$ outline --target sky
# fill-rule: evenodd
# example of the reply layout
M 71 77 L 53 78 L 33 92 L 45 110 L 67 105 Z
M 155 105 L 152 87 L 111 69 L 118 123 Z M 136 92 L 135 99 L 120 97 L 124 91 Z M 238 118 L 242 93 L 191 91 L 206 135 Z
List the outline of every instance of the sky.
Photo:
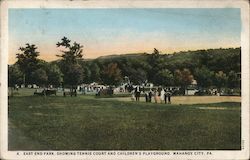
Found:
M 68 38 L 73 42 L 77 42 L 83 45 L 83 58 L 96 58 L 102 56 L 115 54 L 138 53 L 144 53 L 142 52 L 152 53 L 155 47 L 163 53 L 171 53 L 181 51 L 214 48 L 219 48 L 240 47 L 241 22 L 240 15 L 240 9 L 236 8 L 204 8 L 200 9 L 194 8 L 151 8 L 125 8 L 121 9 L 117 8 L 95 9 L 38 9 L 9 9 L 9 65 L 16 61 L 16 53 L 20 53 L 18 48 L 28 43 L 37 45 L 40 54 L 39 58 L 49 61 L 57 59 L 56 54 L 61 54 L 60 49 L 56 47 L 56 43 L 64 36 Z

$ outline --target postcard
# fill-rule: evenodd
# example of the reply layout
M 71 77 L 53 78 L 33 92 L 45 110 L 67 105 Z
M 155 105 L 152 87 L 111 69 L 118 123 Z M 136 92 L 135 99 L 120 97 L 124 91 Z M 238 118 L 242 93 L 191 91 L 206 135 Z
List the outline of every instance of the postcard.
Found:
M 229 0 L 213 1 L 184 0 L 178 1 L 171 0 L 97 1 L 40 0 L 36 1 L 26 0 L 2 0 L 1 5 L 1 30 L 0 79 L 0 112 L 1 132 L 0 157 L 5 160 L 24 159 L 160 159 L 249 159 L 249 21 L 249 2 L 245 0 L 233 1 Z

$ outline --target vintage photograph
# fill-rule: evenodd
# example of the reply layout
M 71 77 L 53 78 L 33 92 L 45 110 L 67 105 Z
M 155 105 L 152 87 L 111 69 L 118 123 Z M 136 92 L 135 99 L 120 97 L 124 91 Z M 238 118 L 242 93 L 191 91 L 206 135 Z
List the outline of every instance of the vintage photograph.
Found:
M 8 7 L 8 44 L 7 73 L 7 122 L 7 150 L 19 154 L 19 151 L 29 151 L 32 156 L 37 151 L 137 151 L 140 156 L 142 151 L 180 151 L 165 154 L 190 155 L 184 151 L 196 150 L 221 151 L 225 150 L 234 151 L 241 151 L 247 143 L 242 137 L 242 107 L 250 107 L 242 105 L 242 60 L 242 30 L 244 26 L 242 20 L 242 11 L 240 7 L 157 7 L 97 7 L 59 8 L 57 7 Z M 67 156 L 73 152 L 60 152 Z M 202 152 L 201 155 L 213 153 Z

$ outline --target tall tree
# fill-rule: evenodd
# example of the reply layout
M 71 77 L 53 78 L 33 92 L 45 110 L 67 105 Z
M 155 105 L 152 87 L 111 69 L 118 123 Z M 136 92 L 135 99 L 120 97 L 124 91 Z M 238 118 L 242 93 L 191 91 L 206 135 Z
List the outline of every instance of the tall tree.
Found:
M 118 85 L 122 80 L 121 71 L 118 67 L 117 63 L 111 63 L 106 66 L 104 68 L 101 73 L 102 73 L 102 80 L 104 84 L 111 85 Z
M 228 74 L 228 87 L 231 88 L 240 88 L 240 82 L 241 84 L 240 78 L 237 74 L 236 72 L 231 70 Z
M 130 68 L 130 72 L 129 76 L 128 76 L 131 82 L 133 82 L 133 84 L 135 84 L 139 85 L 143 83 L 147 80 L 147 73 L 142 68 L 138 68 L 134 69 L 135 68 Z
M 83 46 L 78 43 L 74 42 L 73 44 L 70 44 L 71 40 L 67 39 L 69 38 L 63 37 L 61 40 L 61 42 L 56 43 L 57 47 L 63 47 L 64 49 L 64 50 L 60 51 L 64 53 L 61 55 L 57 55 L 57 56 L 62 58 L 62 62 L 63 61 L 68 64 L 73 64 L 77 63 L 77 60 L 81 60 L 83 55 L 82 54 L 83 48 L 82 50 Z
M 64 76 L 63 77 L 64 85 L 70 85 L 71 89 L 71 92 L 74 92 L 73 91 L 79 83 L 82 83 L 83 79 L 83 70 L 81 66 L 78 63 L 79 60 L 82 60 L 82 56 L 83 46 L 78 43 L 74 42 L 73 44 L 69 43 L 72 41 L 65 37 L 63 37 L 60 42 L 56 43 L 57 47 L 63 47 L 63 50 L 60 52 L 64 53 L 61 55 L 57 55 L 57 56 L 62 58 L 60 66 L 62 72 Z
M 218 71 L 220 72 L 215 73 L 215 83 L 219 90 L 220 93 L 222 87 L 226 87 L 228 79 L 227 75 L 222 71 Z
M 13 96 L 13 90 L 16 84 L 19 85 L 22 83 L 22 79 L 23 75 L 18 65 L 14 64 L 15 65 L 8 65 L 8 87 L 10 87 L 11 92 L 11 96 Z
M 158 50 L 155 47 L 153 53 L 148 56 L 147 61 L 150 65 L 149 71 L 148 74 L 148 80 L 151 82 L 156 83 L 158 83 L 154 81 L 154 78 L 155 72 L 156 74 L 159 69 L 159 64 L 160 64 L 159 62 L 161 58 L 161 57 Z
M 91 78 L 92 82 L 100 82 L 100 67 L 96 64 L 98 63 L 93 62 L 90 66 Z
M 74 65 L 70 65 L 69 68 L 69 72 L 66 73 L 66 75 L 64 75 L 64 80 L 65 84 L 71 86 L 72 89 L 76 89 L 75 87 L 79 84 L 83 82 L 83 71 L 82 67 L 78 64 L 72 64 Z
M 45 87 L 47 84 L 48 78 L 47 74 L 45 70 L 41 68 L 34 70 L 31 74 L 31 76 L 33 80 L 33 82 L 41 87 Z
M 153 81 L 157 82 L 156 84 L 158 85 L 169 86 L 173 85 L 174 79 L 174 77 L 172 73 L 167 69 L 162 69 L 164 70 L 161 70 L 155 74 L 157 75 L 154 76 L 155 80 Z
M 47 71 L 48 80 L 48 84 L 51 85 L 52 85 L 56 87 L 60 86 L 63 80 L 63 78 L 62 80 L 63 75 L 59 67 L 55 64 L 49 64 L 49 67 Z
M 200 68 L 195 69 L 194 75 L 197 82 L 198 86 L 205 88 L 210 87 L 212 85 L 214 76 L 214 72 L 209 70 L 207 67 L 203 66 Z
M 39 61 L 37 57 L 39 56 L 39 52 L 35 51 L 37 50 L 37 47 L 33 44 L 30 45 L 28 42 L 26 45 L 26 47 L 21 47 L 18 49 L 22 52 L 17 54 L 16 53 L 16 58 L 18 59 L 16 63 L 20 66 L 20 68 L 23 73 L 23 82 L 26 86 L 26 84 L 31 84 L 33 83 L 33 79 L 31 78 L 31 74 L 34 70 L 38 69 L 38 61 Z
M 83 68 L 83 73 L 84 71 L 83 76 L 84 74 L 83 81 L 85 83 L 89 83 L 93 82 L 91 78 L 91 71 L 89 66 L 84 65 L 82 68 Z
M 191 73 L 189 69 L 184 68 L 183 70 L 179 70 L 177 69 L 174 74 L 175 83 L 176 85 L 180 85 L 183 92 L 184 95 L 185 93 L 185 91 L 188 85 L 190 85 L 194 79 L 192 74 Z

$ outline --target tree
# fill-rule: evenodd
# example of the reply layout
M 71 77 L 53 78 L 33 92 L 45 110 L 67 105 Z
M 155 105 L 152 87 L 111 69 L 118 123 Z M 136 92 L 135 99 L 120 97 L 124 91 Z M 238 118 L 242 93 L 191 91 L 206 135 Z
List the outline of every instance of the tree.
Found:
M 64 50 L 62 50 L 63 54 L 61 55 L 56 55 L 59 57 L 63 58 L 62 60 L 66 62 L 68 64 L 73 64 L 77 63 L 77 60 L 81 60 L 83 55 L 82 54 L 83 49 L 82 51 L 83 46 L 78 43 L 74 42 L 73 44 L 70 44 L 71 40 L 67 39 L 69 38 L 63 37 L 61 40 L 61 42 L 56 43 L 57 47 L 62 47 L 60 46 L 64 47 Z
M 31 77 L 33 80 L 33 82 L 41 87 L 45 87 L 47 83 L 48 79 L 48 78 L 47 74 L 45 70 L 41 68 L 37 69 L 31 73 Z
M 162 69 L 164 70 L 160 70 L 159 73 L 158 71 L 154 77 L 155 79 L 153 80 L 157 83 L 154 84 L 166 86 L 170 86 L 173 85 L 174 77 L 172 73 L 167 69 Z
M 100 82 L 100 67 L 96 64 L 98 63 L 93 62 L 90 66 L 91 77 L 91 81 L 94 82 Z
M 77 85 L 83 82 L 83 71 L 82 67 L 78 64 L 72 64 L 74 65 L 70 65 L 69 68 L 70 72 L 67 72 L 67 76 L 64 75 L 64 80 L 65 84 L 69 85 L 72 87 L 70 88 L 75 88 L 76 86 Z
M 221 88 L 226 86 L 228 78 L 226 74 L 222 71 L 218 71 L 220 72 L 215 73 L 215 83 L 219 90 L 220 93 L 221 89 Z
M 150 64 L 151 67 L 149 68 L 148 75 L 148 80 L 151 82 L 156 83 L 158 83 L 154 81 L 154 78 L 155 72 L 156 74 L 159 69 L 159 64 L 161 63 L 159 63 L 161 59 L 159 52 L 156 48 L 154 48 L 154 52 L 148 56 L 147 60 L 148 64 Z
M 111 85 L 118 85 L 122 80 L 121 70 L 118 68 L 117 63 L 111 63 L 109 64 L 105 67 L 104 68 L 102 72 L 101 71 L 102 76 L 102 80 L 104 84 Z
M 133 69 L 135 68 L 130 68 L 130 71 L 128 75 L 131 82 L 133 82 L 133 84 L 135 84 L 139 85 L 143 83 L 147 80 L 147 73 L 141 68 Z
M 33 83 L 33 79 L 31 77 L 31 73 L 38 68 L 37 63 L 38 65 L 38 61 L 39 61 L 37 57 L 39 56 L 39 52 L 35 51 L 37 50 L 37 47 L 33 44 L 30 45 L 28 42 L 26 45 L 26 47 L 20 47 L 19 50 L 23 53 L 20 53 L 16 54 L 16 58 L 18 59 L 16 63 L 19 65 L 24 77 L 23 78 L 23 82 L 26 86 L 26 84 L 31 84 Z
M 210 87 L 213 83 L 214 72 L 209 70 L 207 67 L 203 66 L 200 68 L 195 69 L 194 74 L 195 78 L 197 82 L 198 86 L 203 87 Z
M 63 80 L 63 78 L 62 80 L 63 75 L 59 67 L 55 64 L 49 64 L 49 67 L 47 71 L 48 79 L 48 84 L 51 85 L 56 86 L 56 87 L 60 86 Z
M 83 76 L 84 74 L 83 81 L 85 83 L 91 83 L 92 82 L 91 75 L 91 71 L 89 66 L 84 65 L 82 68 L 83 68 Z
M 23 75 L 18 65 L 8 65 L 8 87 L 10 87 L 11 91 L 11 96 L 13 96 L 13 90 L 16 84 L 20 84 L 22 83 L 22 79 Z
M 228 75 L 228 87 L 231 88 L 235 88 L 240 87 L 240 83 L 241 83 L 240 79 L 237 74 L 236 72 L 231 70 Z
M 148 71 L 150 67 L 150 65 L 144 59 L 127 57 L 122 57 L 124 58 L 119 59 L 116 61 L 118 65 L 121 70 L 122 74 L 122 77 L 129 77 L 130 82 L 131 82 L 134 84 L 140 84 L 145 82 L 148 78 Z
M 180 85 L 183 92 L 184 95 L 185 93 L 185 91 L 188 85 L 190 85 L 194 79 L 192 74 L 191 74 L 190 70 L 185 68 L 186 69 L 180 70 L 176 70 L 174 74 L 175 83 L 176 85 Z
M 60 42 L 56 43 L 57 47 L 63 47 L 64 49 L 65 50 L 60 51 L 64 53 L 61 55 L 57 55 L 57 56 L 62 58 L 60 65 L 61 70 L 64 76 L 63 75 L 63 80 L 65 85 L 70 85 L 71 89 L 71 93 L 73 92 L 73 88 L 76 89 L 76 86 L 83 81 L 83 70 L 81 66 L 78 63 L 79 60 L 82 60 L 82 50 L 83 46 L 78 43 L 74 42 L 73 44 L 70 44 L 71 41 L 68 38 L 64 37 L 63 37 Z

